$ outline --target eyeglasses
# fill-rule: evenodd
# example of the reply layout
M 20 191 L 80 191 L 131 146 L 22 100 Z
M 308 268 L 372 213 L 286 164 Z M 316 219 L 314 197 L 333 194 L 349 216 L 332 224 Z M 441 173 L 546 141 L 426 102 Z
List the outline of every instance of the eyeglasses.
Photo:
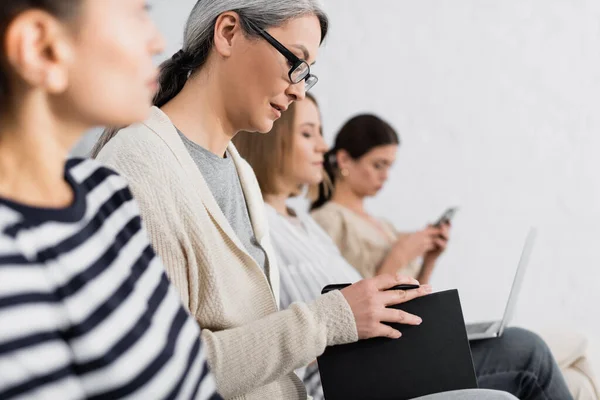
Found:
M 305 92 L 307 92 L 318 82 L 318 78 L 310 73 L 310 66 L 306 61 L 299 58 L 277 40 L 264 30 L 255 25 L 252 21 L 246 20 L 248 24 L 255 30 L 287 59 L 291 65 L 288 75 L 291 83 L 297 84 L 305 80 Z

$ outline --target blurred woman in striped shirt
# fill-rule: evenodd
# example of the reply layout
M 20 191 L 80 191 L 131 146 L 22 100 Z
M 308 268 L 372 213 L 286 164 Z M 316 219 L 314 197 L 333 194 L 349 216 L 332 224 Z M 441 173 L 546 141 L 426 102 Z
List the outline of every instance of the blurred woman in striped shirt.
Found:
M 1 0 L 0 5 L 0 123 L 0 398 L 84 399 L 144 398 L 217 399 L 215 384 L 207 365 L 196 322 L 185 312 L 147 238 L 136 204 L 123 178 L 92 160 L 71 160 L 65 164 L 69 149 L 87 129 L 99 125 L 126 125 L 146 118 L 156 87 L 157 72 L 151 57 L 163 49 L 163 40 L 150 19 L 144 0 Z

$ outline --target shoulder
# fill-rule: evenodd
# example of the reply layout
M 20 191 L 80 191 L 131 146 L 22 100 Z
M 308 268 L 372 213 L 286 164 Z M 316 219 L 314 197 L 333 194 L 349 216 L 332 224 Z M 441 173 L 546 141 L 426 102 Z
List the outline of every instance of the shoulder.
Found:
M 313 238 L 317 239 L 320 242 L 326 244 L 333 244 L 333 240 L 329 233 L 310 213 L 302 211 L 298 211 L 297 214 Z
M 93 178 L 96 179 L 104 179 L 108 177 L 114 177 L 117 179 L 121 178 L 117 172 L 98 161 L 93 159 L 77 158 L 71 158 L 66 161 L 65 172 L 72 177 L 77 184 L 81 184 Z
M 160 161 L 165 152 L 166 144 L 156 133 L 143 123 L 138 123 L 122 129 L 103 147 L 97 157 L 99 161 L 109 164 L 131 160 L 147 160 Z
M 178 182 L 181 177 L 181 167 L 176 157 L 162 138 L 149 128 L 140 123 L 120 131 L 107 143 L 97 156 L 98 161 L 121 174 L 129 183 L 137 188 L 141 185 L 155 186 L 157 182 Z
M 117 192 L 122 192 L 128 200 L 132 197 L 129 188 L 127 180 L 111 168 L 98 161 L 91 159 L 72 158 L 67 161 L 65 169 L 65 173 L 72 179 L 74 184 L 80 186 L 85 190 L 87 199 L 99 197 L 106 198 L 113 195 Z
M 301 211 L 295 210 L 296 213 L 298 217 L 303 223 L 304 224 L 311 227 L 315 227 L 320 230 L 322 231 L 319 224 L 316 221 L 311 214 L 311 213 L 305 211 Z
M 181 141 L 175 127 L 166 114 L 156 107 L 152 107 L 148 118 L 143 122 L 133 124 L 119 130 L 114 136 L 103 148 L 98 155 L 97 159 L 110 165 L 116 164 L 121 165 L 127 165 L 130 163 L 145 163 L 151 165 L 172 163 L 175 159 L 172 148 L 173 144 Z
M 347 215 L 342 208 L 338 206 L 331 202 L 329 202 L 324 205 L 318 209 L 311 212 L 311 215 L 317 223 L 322 226 L 326 226 L 338 224 L 342 224 L 347 218 Z

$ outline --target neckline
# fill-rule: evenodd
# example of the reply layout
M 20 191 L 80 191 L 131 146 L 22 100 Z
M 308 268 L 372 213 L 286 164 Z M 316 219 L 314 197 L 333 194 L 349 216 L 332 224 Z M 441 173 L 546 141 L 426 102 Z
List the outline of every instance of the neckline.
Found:
M 0 203 L 16 211 L 23 216 L 26 221 L 38 224 L 46 222 L 76 222 L 82 219 L 85 213 L 86 209 L 85 192 L 81 184 L 78 183 L 69 172 L 67 163 L 65 167 L 64 178 L 73 192 L 73 200 L 71 204 L 62 208 L 39 207 L 28 205 L 4 198 L 0 196 Z
M 287 207 L 287 208 L 291 215 L 285 215 L 281 213 L 277 210 L 270 204 L 265 202 L 265 204 L 271 212 L 279 218 L 283 219 L 287 225 L 288 224 L 294 228 L 293 230 L 297 233 L 300 232 L 305 235 L 309 234 L 308 228 L 306 223 L 294 209 Z M 297 225 L 294 221 L 294 218 L 298 222 Z
M 195 150 L 200 152 L 212 162 L 216 162 L 224 165 L 228 165 L 233 163 L 232 157 L 227 149 L 226 150 L 223 157 L 221 157 L 188 138 L 182 131 L 175 127 L 178 133 L 182 139 L 186 147 L 190 147 Z

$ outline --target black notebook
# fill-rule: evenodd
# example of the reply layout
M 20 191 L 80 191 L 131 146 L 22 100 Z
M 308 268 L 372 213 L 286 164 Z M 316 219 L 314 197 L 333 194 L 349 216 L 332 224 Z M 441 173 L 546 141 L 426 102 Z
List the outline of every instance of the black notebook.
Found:
M 358 399 L 381 400 L 403 400 L 446 391 L 478 388 L 459 297 L 457 289 L 424 296 L 394 307 L 419 316 L 424 320 L 420 326 L 391 325 L 402 332 L 402 337 L 396 340 L 384 338 L 369 339 L 346 345 L 328 347 L 318 361 L 322 384 L 326 400 L 349 400 Z

